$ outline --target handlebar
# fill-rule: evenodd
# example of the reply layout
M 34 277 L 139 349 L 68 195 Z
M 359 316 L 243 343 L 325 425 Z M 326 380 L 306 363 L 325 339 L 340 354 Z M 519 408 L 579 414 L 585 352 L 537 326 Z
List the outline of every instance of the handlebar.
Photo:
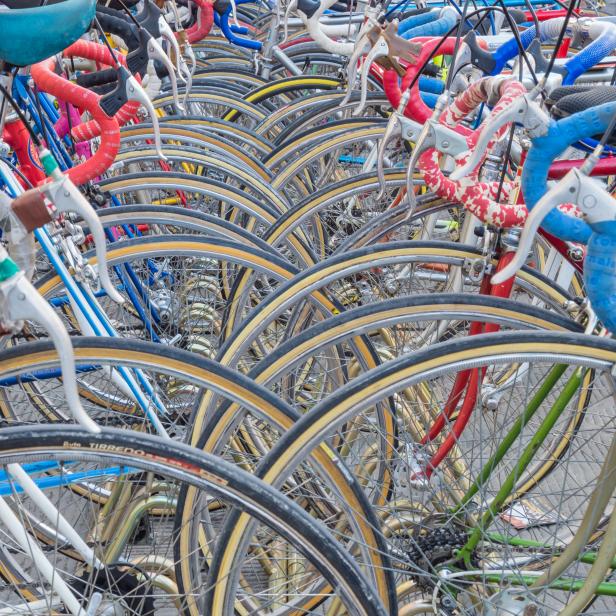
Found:
M 424 36 L 442 36 L 451 30 L 459 22 L 459 14 L 451 7 L 446 7 L 435 13 L 435 19 L 429 19 L 421 20 L 429 15 L 421 15 L 410 19 L 414 20 L 417 25 L 411 26 L 403 30 L 399 28 L 399 35 L 408 40 Z M 409 20 L 405 20 L 407 24 Z
M 195 0 L 198 7 L 196 23 L 186 30 L 188 41 L 191 44 L 196 43 L 204 39 L 210 33 L 214 20 L 214 12 L 213 3 L 208 0 Z
M 532 139 L 532 147 L 525 162 L 522 175 L 522 188 L 526 205 L 530 212 L 548 190 L 547 183 L 548 172 L 552 161 L 570 145 L 583 138 L 604 132 L 616 111 L 616 102 L 611 102 L 570 116 L 557 122 L 550 121 L 547 132 L 544 136 Z M 587 244 L 591 234 L 590 226 L 583 220 L 569 216 L 557 210 L 552 210 L 544 219 L 542 225 L 548 232 L 564 240 Z
M 592 42 L 572 58 L 562 67 L 556 67 L 552 70 L 563 75 L 563 85 L 570 85 L 582 74 L 591 68 L 612 51 L 616 46 L 616 24 L 604 21 L 594 21 L 589 25 L 584 22 L 575 22 L 569 25 L 569 29 L 575 31 L 586 27 Z M 518 44 L 514 36 L 504 43 L 492 53 L 480 49 L 476 32 L 469 32 L 464 39 L 465 44 L 456 62 L 457 66 L 470 62 L 488 75 L 497 75 L 502 71 L 507 63 L 518 55 L 519 51 Z M 539 35 L 542 42 L 557 38 L 564 24 L 564 18 L 560 17 L 540 23 Z M 534 25 L 520 33 L 520 42 L 526 50 L 536 37 L 536 29 Z
M 111 280 L 107 266 L 106 237 L 98 216 L 90 204 L 80 192 L 67 175 L 58 174 L 51 183 L 42 184 L 39 189 L 54 205 L 57 211 L 65 213 L 70 212 L 78 213 L 89 227 L 94 240 L 96 254 L 98 262 L 98 274 L 101 286 L 112 300 L 121 305 L 125 301 L 116 289 Z
M 126 60 L 128 68 L 134 75 L 146 76 L 149 59 L 158 60 L 163 64 L 171 83 L 175 104 L 183 112 L 183 108 L 179 101 L 175 68 L 156 39 L 162 37 L 167 40 L 175 52 L 178 64 L 178 71 L 181 75 L 180 66 L 180 50 L 176 37 L 164 19 L 162 12 L 148 0 L 145 1 L 143 10 L 136 18 L 140 25 L 139 29 L 134 33 Z M 98 10 L 103 14 L 113 17 L 117 22 L 122 21 L 132 27 L 124 18 L 124 14 L 108 7 L 99 6 Z M 89 83 L 86 77 L 83 83 Z M 111 74 L 107 73 L 109 79 Z
M 231 12 L 231 8 L 230 6 L 220 15 L 214 13 L 214 20 L 220 28 L 224 36 L 231 42 L 241 47 L 258 51 L 262 49 L 262 42 L 238 36 L 234 33 L 232 27 L 229 23 L 229 19 Z
M 616 47 L 616 24 L 608 22 L 593 22 L 589 27 L 589 35 L 595 40 L 586 47 L 567 62 L 565 66 L 567 73 L 563 80 L 563 85 L 570 85 L 581 75 L 611 53 Z
M 117 75 L 115 69 L 104 69 L 89 73 L 80 73 L 75 80 L 78 85 L 87 89 L 96 88 L 102 86 L 106 86 L 113 83 L 117 80 Z M 77 53 L 73 55 L 80 55 L 80 57 L 86 57 Z
M 150 0 L 143 0 L 143 7 L 140 13 L 137 14 L 136 19 L 138 21 L 142 28 L 146 29 L 153 37 L 157 39 L 161 37 L 162 33 L 160 28 L 161 24 L 161 18 L 164 19 L 162 11 Z
M 451 55 L 455 48 L 455 37 L 449 37 L 444 40 L 440 38 L 425 38 L 421 37 L 412 41 L 419 44 L 421 50 L 414 63 L 407 70 L 400 85 L 396 71 L 392 69 L 385 70 L 383 74 L 383 88 L 390 102 L 395 109 L 399 107 L 403 92 L 407 90 L 424 63 L 437 55 Z M 410 93 L 409 100 L 404 109 L 404 115 L 418 122 L 423 123 L 427 122 L 432 115 L 432 111 L 421 99 L 418 80 L 417 79 Z M 470 134 L 470 129 L 459 127 L 462 134 Z
M 100 146 L 92 158 L 68 170 L 67 174 L 75 184 L 79 185 L 87 182 L 104 173 L 113 163 L 120 146 L 120 134 L 117 119 L 108 117 L 99 106 L 100 97 L 94 93 L 66 80 L 54 72 L 56 64 L 55 58 L 50 58 L 31 67 L 31 74 L 38 88 L 60 99 L 70 103 L 83 111 L 87 111 L 100 128 L 101 140 Z
M 320 3 L 312 0 L 298 0 L 297 5 L 298 13 L 313 40 L 329 53 L 350 57 L 355 49 L 354 43 L 344 43 L 331 39 L 321 30 L 319 21 L 324 12 L 334 4 L 336 0 L 324 0 Z
M 412 15 L 401 18 L 398 27 L 398 34 L 403 35 L 408 31 L 432 22 L 439 18 L 441 10 L 439 9 L 431 9 L 427 8 L 414 11 Z
M 97 11 L 97 18 L 103 30 L 124 39 L 129 54 L 139 49 L 141 43 L 137 30 L 133 25 L 122 18 L 114 16 L 102 11 Z M 86 89 L 107 85 L 116 81 L 117 77 L 116 71 L 112 69 L 105 69 L 89 73 L 82 73 L 77 76 L 76 83 Z M 114 62 L 106 46 L 82 48 L 82 53 L 63 54 L 68 57 L 75 55 L 89 59 L 108 66 L 113 66 Z M 122 54 L 118 54 L 118 58 L 125 66 L 126 62 Z M 78 43 L 84 42 L 91 43 L 82 39 Z
M 583 164 L 581 169 L 574 168 L 548 192 L 544 177 L 545 163 L 539 171 L 540 177 L 533 173 L 523 173 L 522 187 L 526 201 L 532 208 L 522 234 L 516 254 L 510 264 L 491 278 L 496 285 L 513 276 L 523 263 L 534 236 L 540 225 L 561 238 L 567 234 L 567 225 L 576 225 L 581 234 L 573 240 L 586 243 L 588 248 L 584 266 L 584 279 L 586 290 L 592 306 L 599 318 L 610 331 L 616 331 L 616 268 L 616 201 L 605 189 L 604 185 L 589 177 L 587 173 L 597 159 L 597 151 Z M 534 168 L 542 157 L 549 165 L 554 157 L 575 141 L 586 136 L 606 131 L 616 113 L 616 102 L 610 102 L 551 124 L 548 135 L 535 141 L 524 167 L 525 172 L 531 163 Z M 584 223 L 553 208 L 570 201 L 578 207 L 585 219 Z
M 393 12 L 385 15 L 385 21 L 393 21 L 394 19 L 398 19 L 400 24 L 409 17 L 416 16 L 431 12 L 435 9 L 428 7 L 418 8 L 405 10 L 401 12 Z
M 139 40 L 134 25 L 126 20 L 125 18 L 120 18 L 103 11 L 97 10 L 97 18 L 104 31 L 120 37 L 124 42 L 129 50 L 135 50 L 139 45 Z
M 102 64 L 109 65 L 113 65 L 114 60 L 107 46 L 84 40 L 79 40 L 64 51 L 65 57 L 73 57 L 77 56 L 96 61 Z M 75 126 L 71 134 L 76 142 L 87 141 L 100 135 L 100 126 L 97 121 L 91 120 L 91 121 Z M 120 126 L 134 118 L 140 106 L 140 102 L 136 101 L 128 101 L 114 114 L 117 121 Z M 115 83 L 118 79 L 118 72 L 114 69 L 109 69 L 109 71 L 99 71 L 93 75 L 110 72 L 113 74 Z M 117 57 L 122 65 L 126 63 L 124 56 L 118 53 Z M 82 82 L 78 82 L 80 86 Z
M 499 110 L 494 110 L 481 129 L 473 149 L 465 164 L 454 170 L 450 177 L 454 180 L 459 180 L 475 169 L 483 158 L 483 154 L 494 135 L 506 124 L 514 123 L 523 125 L 531 137 L 537 137 L 545 134 L 550 119 L 546 112 L 535 103 L 535 99 L 540 93 L 541 88 L 537 87 L 528 94 L 524 93 L 509 101 L 508 106 L 501 106 Z
M 459 201 L 473 214 L 483 222 L 499 227 L 507 227 L 518 226 L 525 221 L 527 212 L 524 205 L 516 203 L 512 204 L 507 202 L 508 185 L 503 184 L 502 194 L 504 202 L 495 202 L 499 189 L 500 181 L 480 181 L 476 175 L 464 183 L 444 175 L 440 163 L 440 150 L 436 149 L 427 152 L 419 158 L 418 165 L 423 174 L 426 185 L 446 199 Z M 493 104 L 495 114 L 526 90 L 523 84 L 514 80 L 501 77 L 489 77 L 474 83 L 451 103 L 441 115 L 440 121 L 452 128 L 482 103 Z M 467 136 L 467 144 L 471 146 L 477 137 L 478 130 Z M 489 152 L 489 142 L 482 151 L 482 159 Z M 506 127 L 502 125 L 499 135 L 505 131 Z

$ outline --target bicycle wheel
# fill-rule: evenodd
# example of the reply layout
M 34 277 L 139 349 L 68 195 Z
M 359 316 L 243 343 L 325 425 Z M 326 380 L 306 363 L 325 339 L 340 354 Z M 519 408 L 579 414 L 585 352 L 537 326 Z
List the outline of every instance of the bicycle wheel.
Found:
M 165 237 L 155 236 L 123 241 L 112 244 L 108 253 L 112 276 L 118 281 L 120 293 L 126 297 L 126 303 L 119 307 L 104 296 L 98 298 L 99 307 L 117 334 L 160 342 L 187 349 L 206 356 L 214 356 L 218 347 L 224 304 L 237 268 L 243 269 L 250 259 L 261 273 L 254 279 L 259 288 L 256 293 L 247 295 L 245 300 L 252 302 L 262 293 L 267 296 L 269 287 L 282 275 L 283 279 L 291 277 L 298 271 L 270 250 L 265 251 L 225 240 L 196 236 L 169 235 Z M 97 392 L 96 375 L 86 374 L 81 378 L 83 393 L 104 408 L 120 408 L 123 417 L 134 409 L 134 392 L 126 390 L 126 378 L 115 375 L 112 390 Z M 55 306 L 71 332 L 89 331 L 83 320 L 77 317 L 60 277 L 52 272 L 37 282 L 37 289 Z M 46 394 L 45 388 L 35 382 L 25 384 L 24 390 L 43 416 L 59 417 L 52 396 Z M 46 333 L 29 324 L 23 335 L 6 342 L 17 345 L 25 339 L 45 337 Z M 191 401 L 183 399 L 176 412 L 168 414 L 170 423 L 182 420 Z M 173 382 L 159 385 L 159 396 L 172 398 L 178 393 Z M 8 399 L 5 412 L 9 417 L 15 414 L 14 405 Z M 149 394 L 142 397 L 140 408 L 150 408 Z M 94 254 L 86 255 L 92 264 L 96 262 Z
M 304 330 L 281 345 L 272 353 L 263 358 L 248 374 L 250 378 L 272 390 L 294 407 L 308 414 L 313 406 L 365 371 L 385 361 L 414 352 L 438 341 L 467 336 L 471 323 L 496 324 L 505 329 L 535 328 L 559 331 L 582 331 L 577 324 L 553 313 L 507 300 L 479 295 L 443 294 L 439 296 L 415 296 L 386 301 L 343 312 Z M 370 495 L 372 502 L 384 502 L 391 488 L 392 477 L 385 462 L 386 457 L 378 448 L 386 449 L 388 443 L 374 439 L 369 458 L 356 459 L 352 449 L 347 446 L 337 449 L 362 482 L 366 477 L 366 468 L 376 477 L 376 489 Z M 202 430 L 208 436 L 207 449 L 213 448 L 219 435 L 228 434 L 232 425 L 236 432 L 244 419 L 240 409 L 231 402 L 221 404 L 206 417 Z M 554 443 L 553 465 L 558 463 L 562 440 Z M 577 430 L 585 415 L 580 414 L 579 421 L 572 425 L 571 430 Z M 487 393 L 480 402 L 485 407 L 491 400 Z M 368 423 L 374 426 L 380 423 L 376 420 Z M 356 426 L 354 431 L 366 431 Z M 197 414 L 195 424 L 200 424 Z M 389 442 L 396 442 L 393 435 Z
M 245 228 L 258 236 L 263 235 L 279 214 L 276 209 L 245 193 L 242 190 L 227 186 L 221 182 L 211 179 L 204 180 L 198 176 L 180 173 L 152 172 L 146 175 L 135 174 L 102 180 L 99 185 L 124 205 L 153 203 L 157 205 L 182 204 L 184 200 L 187 206 L 228 220 Z M 287 254 L 300 263 L 313 263 L 315 258 L 303 237 L 293 234 L 288 239 Z
M 273 139 L 274 143 L 283 143 L 299 133 L 305 132 L 310 129 L 314 129 L 335 119 L 352 117 L 352 113 L 358 105 L 360 100 L 360 94 L 356 92 L 352 93 L 347 103 L 340 105 L 345 94 L 341 92 L 334 92 L 328 100 L 322 97 L 312 99 L 308 96 L 305 100 L 313 103 L 300 115 L 294 118 L 292 122 L 287 122 L 285 128 Z M 370 92 L 366 98 L 366 105 L 362 113 L 362 119 L 371 118 L 378 119 L 387 118 L 389 114 L 390 104 L 385 95 L 380 92 Z M 285 118 L 290 119 L 289 114 Z M 261 124 L 256 130 L 260 130 Z
M 198 84 L 202 83 L 206 85 L 209 80 L 218 80 L 227 83 L 234 83 L 242 85 L 248 92 L 256 87 L 266 84 L 268 81 L 257 75 L 251 70 L 244 70 L 229 67 L 227 61 L 217 66 L 216 60 L 224 60 L 223 56 L 215 56 L 205 61 L 209 64 L 207 68 L 199 67 L 196 71 L 192 82 Z M 234 60 L 230 57 L 229 62 Z
M 296 135 L 291 141 L 276 148 L 264 161 L 272 171 L 279 170 L 273 182 L 273 186 L 286 193 L 290 201 L 295 202 L 328 184 L 365 171 L 366 164 L 371 168 L 375 165 L 370 162 L 376 153 L 376 143 L 381 137 L 385 128 L 385 122 L 370 120 L 353 120 L 334 122 L 321 129 L 309 131 L 305 134 Z
M 225 239 L 268 251 L 269 247 L 263 240 L 241 227 L 217 217 L 194 210 L 173 206 L 131 205 L 133 206 L 116 206 L 98 211 L 98 217 L 104 228 L 115 228 L 118 237 L 131 238 L 135 236 L 165 235 L 176 233 L 187 235 L 191 233 L 204 235 Z
M 326 186 L 305 198 L 283 213 L 264 235 L 264 239 L 273 246 L 279 246 L 289 234 L 299 234 L 309 242 L 317 256 L 322 259 L 335 252 L 343 252 L 354 249 L 349 238 L 360 234 L 365 227 L 378 225 L 383 213 L 405 199 L 405 172 L 388 169 L 385 173 L 386 189 L 381 197 L 378 177 L 374 171 L 360 174 Z M 425 223 L 431 211 L 436 206 L 432 195 L 422 195 L 417 198 L 417 209 L 409 219 L 407 205 L 402 206 L 405 226 L 397 228 L 398 234 L 390 234 L 390 239 L 423 239 L 426 234 Z M 441 215 L 443 239 L 452 240 L 451 229 L 458 229 L 460 216 L 449 216 Z M 441 204 L 440 211 L 458 210 L 454 204 Z M 424 239 L 442 239 L 436 231 Z
M 227 317 L 229 321 L 225 334 L 225 343 L 218 360 L 236 362 L 243 356 L 247 366 L 262 355 L 257 348 L 247 351 L 263 332 L 264 339 L 257 345 L 272 350 L 277 344 L 277 327 L 268 328 L 282 317 L 284 322 L 295 322 L 293 314 L 299 314 L 316 289 L 329 297 L 328 313 L 391 297 L 419 293 L 452 292 L 478 292 L 481 280 L 468 275 L 473 271 L 475 261 L 484 259 L 476 248 L 445 242 L 430 242 L 414 241 L 385 243 L 367 247 L 345 254 L 335 255 L 301 272 L 266 300 L 242 322 L 242 326 L 232 333 L 231 323 L 235 323 L 232 306 Z M 539 301 L 548 308 L 564 314 L 572 302 L 572 297 L 546 277 L 528 267 L 519 273 L 512 297 L 528 303 Z M 235 282 L 237 289 L 247 277 L 243 274 Z M 317 320 L 323 316 L 318 312 L 309 318 Z M 284 337 L 292 333 L 285 327 Z
M 228 93 L 210 93 L 197 91 L 191 93 L 182 101 L 186 108 L 187 113 L 198 116 L 219 118 L 227 120 L 231 111 L 239 112 L 237 124 L 252 129 L 267 116 L 267 109 L 259 105 L 246 102 L 242 97 Z M 173 96 L 162 94 L 152 100 L 155 109 L 159 109 L 168 115 L 176 115 L 175 101 Z
M 180 116 L 163 116 L 160 121 L 161 125 L 183 129 L 189 132 L 192 129 L 210 134 L 221 135 L 228 141 L 234 144 L 236 148 L 249 152 L 257 160 L 266 155 L 272 150 L 273 146 L 269 141 L 255 131 L 234 123 L 214 118 L 206 118 L 195 116 L 182 115 Z M 208 152 L 212 151 L 208 145 Z
M 279 108 L 255 128 L 255 132 L 259 133 L 274 143 L 281 143 L 289 139 L 297 133 L 306 131 L 309 127 L 330 121 L 337 115 L 339 110 L 348 110 L 353 104 L 357 104 L 358 95 L 353 94 L 351 98 L 352 103 L 344 107 L 339 107 L 339 103 L 344 96 L 344 92 L 334 91 L 324 93 L 317 93 L 305 96 Z M 383 94 L 372 93 L 368 98 L 367 115 L 386 117 L 385 113 L 378 113 L 382 105 L 388 104 Z M 331 110 L 327 114 L 326 109 Z
M 262 201 L 273 209 L 281 212 L 288 209 L 289 205 L 284 197 L 271 188 L 270 184 L 258 175 L 249 172 L 234 163 L 215 155 L 205 155 L 201 149 L 186 147 L 176 149 L 166 146 L 161 149 L 167 160 L 161 167 L 160 159 L 156 150 L 151 147 L 134 146 L 125 149 L 117 155 L 113 170 L 112 177 L 119 179 L 124 175 L 141 174 L 146 177 L 150 174 L 163 171 L 167 173 L 182 172 L 196 176 L 210 179 L 241 191 L 254 198 Z M 188 206 L 188 199 L 177 196 L 178 201 L 185 201 Z
M 260 294 L 265 298 L 274 284 L 293 277 L 298 270 L 270 248 L 266 251 L 226 240 L 193 235 L 175 235 L 142 237 L 110 244 L 107 255 L 112 274 L 127 301 L 120 307 L 105 296 L 99 297 L 99 303 L 107 315 L 125 335 L 135 335 L 167 340 L 178 337 L 191 348 L 194 334 L 198 331 L 205 336 L 201 341 L 204 345 L 209 337 L 213 349 L 217 348 L 216 337 L 222 323 L 225 302 L 237 271 L 244 271 L 244 266 L 258 273 L 260 291 L 245 297 L 250 302 L 257 301 Z M 75 323 L 65 287 L 60 278 L 54 271 L 35 282 L 39 292 L 56 306 L 67 311 L 69 322 Z M 90 263 L 96 264 L 95 254 L 91 252 L 85 255 Z M 191 323 L 198 329 L 191 333 Z M 181 334 L 184 325 L 189 327 Z
M 233 56 L 241 58 L 250 58 L 251 55 L 249 51 L 239 46 L 229 45 L 229 41 L 224 37 L 211 34 L 204 39 L 192 45 L 194 51 L 198 58 L 210 54 L 224 53 L 229 56 Z
M 203 178 L 194 174 L 159 172 L 147 173 L 132 173 L 127 175 L 108 178 L 100 182 L 100 187 L 125 205 L 140 204 L 182 205 L 235 221 L 242 221 L 249 230 L 261 235 L 264 230 L 263 226 L 278 218 L 279 212 L 265 201 L 248 194 L 242 190 L 210 178 Z
M 612 369 L 616 355 L 615 342 L 583 335 L 540 332 L 478 336 L 439 344 L 371 370 L 335 392 L 296 423 L 263 460 L 257 474 L 273 484 L 293 492 L 291 478 L 298 472 L 305 477 L 313 474 L 302 457 L 315 446 L 336 437 L 345 442 L 345 427 L 388 396 L 396 396 L 399 407 L 406 407 L 395 454 L 390 463 L 397 480 L 389 501 L 380 508 L 384 529 L 394 556 L 398 587 L 413 585 L 413 594 L 404 598 L 431 602 L 438 609 L 472 615 L 491 610 L 507 612 L 514 606 L 556 614 L 582 585 L 590 563 L 594 562 L 601 523 L 598 518 L 599 531 L 582 543 L 579 553 L 559 576 L 546 585 L 530 588 L 572 540 L 572 534 L 579 528 L 603 462 L 610 451 L 611 471 L 602 477 L 608 491 L 602 505 L 608 515 L 614 504 L 607 478 L 613 476 L 615 423 L 612 409 L 615 392 Z M 475 409 L 465 430 L 457 437 L 444 465 L 438 464 L 430 478 L 423 475 L 430 457 L 442 439 L 417 440 L 427 431 L 439 410 L 443 409 L 457 375 L 465 371 L 482 372 L 482 386 L 496 384 L 501 395 L 497 406 L 487 415 Z M 250 529 L 233 514 L 228 518 L 210 572 L 214 579 L 233 570 L 235 557 L 240 561 Z M 581 412 L 586 415 L 581 428 L 571 433 L 558 465 L 551 464 L 550 439 L 563 437 Z M 596 591 L 599 598 L 587 611 L 596 615 L 613 608 L 613 583 L 607 579 Z M 541 472 L 547 463 L 551 471 L 520 496 L 519 489 Z M 352 444 L 356 451 L 367 450 L 374 438 L 368 431 L 365 442 Z M 401 394 L 407 387 L 415 394 L 409 397 Z M 225 595 L 224 586 L 213 591 Z M 452 415 L 446 433 L 456 419 Z
M 299 507 L 238 468 L 217 458 L 168 441 L 130 432 L 109 429 L 95 435 L 67 425 L 7 429 L 2 432 L 3 448 L 0 457 L 3 473 L 4 510 L 9 509 L 26 532 L 33 532 L 26 513 L 36 509 L 36 504 L 13 478 L 11 465 L 19 464 L 30 471 L 34 481 L 43 486 L 47 499 L 60 510 L 77 536 L 82 538 L 85 555 L 80 558 L 69 558 L 59 551 L 63 538 L 60 524 L 51 530 L 57 541 L 36 559 L 32 538 L 22 545 L 5 531 L 4 544 L 21 557 L 24 574 L 30 578 L 32 590 L 39 598 L 37 603 L 27 605 L 18 588 L 4 590 L 0 604 L 15 613 L 23 610 L 49 614 L 93 606 L 94 595 L 99 594 L 99 609 L 127 614 L 186 614 L 188 598 L 199 603 L 207 590 L 202 585 L 179 592 L 173 581 L 176 536 L 173 525 L 176 496 L 183 487 L 190 486 L 199 492 L 199 500 L 191 516 L 201 516 L 212 507 L 212 501 L 239 508 L 261 525 L 263 535 L 280 542 L 300 556 L 315 578 L 322 577 L 330 582 L 351 614 L 381 615 L 386 613 L 355 564 L 342 547 L 329 537 L 326 530 Z M 95 498 L 87 497 L 102 492 L 113 493 L 113 479 L 121 481 L 126 495 L 124 512 L 132 519 L 122 529 L 144 525 L 137 538 L 117 535 L 110 545 L 97 539 L 110 523 L 117 522 L 119 511 L 98 506 Z M 40 572 L 43 558 L 53 564 L 54 572 L 47 580 Z M 51 592 L 58 588 L 57 577 L 66 583 L 62 598 Z M 82 492 L 78 496 L 69 487 L 77 484 Z M 86 485 L 79 477 L 87 477 Z
M 301 98 L 313 90 L 330 90 L 338 88 L 341 83 L 336 79 L 332 79 L 307 76 L 291 76 L 258 87 L 244 96 L 244 100 L 254 105 L 265 105 L 274 110 L 289 103 L 293 98 Z M 245 112 L 239 108 L 233 110 L 222 116 L 224 120 L 236 122 Z
M 281 46 L 288 57 L 305 72 L 310 75 L 328 76 L 340 79 L 344 72 L 346 59 L 332 54 L 326 54 L 320 46 L 312 41 L 299 42 L 294 40 L 288 42 Z M 277 61 L 272 68 L 272 75 L 284 75 L 286 68 Z M 380 89 L 380 85 L 370 74 L 369 79 L 369 83 L 375 87 Z
M 101 390 L 110 379 L 104 372 L 107 367 L 141 370 L 157 390 L 168 388 L 167 382 L 175 383 L 176 393 L 192 404 L 196 391 L 213 389 L 243 406 L 243 399 L 251 415 L 260 420 L 262 434 L 266 434 L 268 425 L 271 437 L 289 428 L 299 417 L 298 413 L 283 403 L 274 395 L 253 384 L 249 379 L 220 368 L 216 363 L 172 348 L 162 356 L 157 345 L 136 341 L 99 338 L 78 338 L 74 342 L 76 360 L 80 372 L 87 369 Z M 316 452 L 315 459 L 328 483 L 333 483 L 343 499 L 338 501 L 340 519 L 349 521 L 348 528 L 357 528 L 353 515 L 361 511 L 360 518 L 368 522 L 359 526 L 357 539 L 361 545 L 365 545 L 372 562 L 371 574 L 390 588 L 382 571 L 386 561 L 384 547 L 375 531 L 377 524 L 372 515 L 372 509 L 351 474 L 328 448 Z M 49 344 L 27 345 L 29 363 L 23 363 L 24 354 L 15 349 L 0 354 L 0 383 L 7 394 L 6 398 L 20 401 L 20 407 L 25 405 L 19 397 L 19 385 L 31 381 L 35 375 L 46 383 L 46 389 L 51 397 L 54 387 L 59 390 L 58 358 Z M 178 530 L 178 550 L 184 555 L 180 559 L 185 588 L 187 583 L 192 589 L 197 583 L 193 579 L 205 565 L 192 569 L 186 564 L 196 557 L 195 543 L 186 542 L 196 527 L 185 515 L 194 504 L 195 491 L 191 491 L 192 505 L 179 507 L 184 519 Z M 106 418 L 90 400 L 84 400 L 85 407 L 96 417 Z M 251 463 L 233 458 L 229 458 L 237 464 L 250 469 Z M 207 550 L 199 538 L 199 543 L 205 554 Z M 321 600 L 326 599 L 330 591 L 325 591 Z M 60 393 L 55 402 L 60 409 Z M 133 428 L 138 429 L 140 424 L 134 421 Z M 175 436 L 180 438 L 183 433 L 176 431 Z M 199 534 L 211 532 L 207 527 Z M 330 506 L 336 505 L 332 499 Z
M 184 121 L 180 118 L 170 117 L 168 122 L 161 121 L 160 128 L 162 142 L 176 147 L 180 144 L 186 144 L 218 153 L 230 162 L 237 161 L 239 165 L 243 165 L 254 173 L 266 179 L 270 179 L 270 173 L 260 162 L 258 157 L 265 152 L 272 151 L 263 140 L 252 138 L 250 132 L 244 131 L 241 127 L 237 127 L 235 132 L 230 131 L 228 123 L 218 129 L 217 122 L 203 119 L 199 120 L 188 119 Z M 142 144 L 151 145 L 152 135 L 152 128 L 139 123 L 139 125 L 125 127 L 121 128 L 121 145 L 136 144 Z M 214 122 L 214 132 L 210 131 Z M 203 126 L 197 129 L 196 125 Z

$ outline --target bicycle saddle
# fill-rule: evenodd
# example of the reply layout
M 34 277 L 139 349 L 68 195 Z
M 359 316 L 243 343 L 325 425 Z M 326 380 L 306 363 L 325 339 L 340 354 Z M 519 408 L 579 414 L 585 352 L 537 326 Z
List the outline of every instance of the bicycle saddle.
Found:
M 43 0 L 0 0 L 0 6 L 3 5 L 11 9 L 24 9 L 41 7 L 43 3 Z M 59 3 L 65 0 L 49 0 L 43 4 L 50 5 Z
M 2 3 L 10 9 L 0 12 L 0 60 L 16 66 L 25 66 L 37 63 L 63 50 L 75 41 L 89 28 L 95 12 L 96 0 L 53 0 L 44 6 L 34 0 L 23 2 L 16 0 L 8 0 Z

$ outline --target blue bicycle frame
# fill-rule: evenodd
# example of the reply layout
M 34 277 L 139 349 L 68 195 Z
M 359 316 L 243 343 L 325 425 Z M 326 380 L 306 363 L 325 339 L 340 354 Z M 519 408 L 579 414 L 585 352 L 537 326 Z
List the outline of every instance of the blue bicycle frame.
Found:
M 73 278 L 65 264 L 58 253 L 48 232 L 44 227 L 34 231 L 36 239 L 65 286 L 77 316 L 81 317 L 93 335 L 101 337 L 120 337 L 113 327 L 111 323 L 89 288 Z M 119 374 L 129 393 L 159 433 L 163 435 L 167 433 L 160 421 L 158 414 L 167 414 L 164 404 L 155 393 L 145 374 L 139 369 L 127 369 L 123 367 L 118 367 L 113 369 Z M 13 198 L 23 192 L 21 186 L 12 173 L 10 167 L 0 160 L 0 181 L 5 187 L 7 194 Z M 158 412 L 154 411 L 150 402 L 153 402 Z
M 54 126 L 60 116 L 46 94 L 40 92 L 38 96 L 44 115 L 41 119 L 39 109 L 34 99 L 34 95 L 28 87 L 25 78 L 19 77 L 13 83 L 13 94 L 20 106 L 32 119 L 35 129 L 45 140 L 60 166 L 64 171 L 72 166 L 71 158 L 55 131 Z M 152 306 L 147 297 L 147 293 L 141 282 L 129 265 L 125 265 L 123 272 L 121 267 L 115 265 L 114 270 L 131 302 L 136 310 L 153 342 L 161 342 L 155 330 L 154 324 L 161 323 L 157 310 Z M 122 227 L 129 237 L 141 236 L 137 229 L 131 230 L 126 227 Z M 114 243 L 116 239 L 109 229 L 107 235 L 109 242 Z M 111 201 L 114 206 L 122 205 L 117 198 L 112 197 Z M 70 139 L 66 137 L 66 141 L 70 144 Z M 146 303 L 146 309 L 142 304 Z M 151 322 L 150 317 L 155 323 Z

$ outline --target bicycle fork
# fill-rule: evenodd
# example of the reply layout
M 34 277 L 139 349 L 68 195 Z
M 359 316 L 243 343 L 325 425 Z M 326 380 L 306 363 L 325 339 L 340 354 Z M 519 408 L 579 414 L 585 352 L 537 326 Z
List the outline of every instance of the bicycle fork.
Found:
M 452 425 L 448 434 L 428 463 L 424 473 L 427 479 L 431 477 L 434 471 L 455 445 L 471 418 L 485 374 L 485 368 L 480 370 L 476 368 L 462 371 L 458 373 L 450 394 L 444 406 L 443 410 L 420 443 L 424 445 L 433 440 L 441 433 L 453 415 L 463 394 L 464 399 L 459 412 Z M 514 277 L 499 285 L 491 285 L 489 277 L 484 276 L 481 285 L 481 294 L 502 297 L 509 297 L 513 288 Z M 469 335 L 473 336 L 482 333 L 493 333 L 498 332 L 500 328 L 499 324 L 474 322 L 470 326 Z M 502 255 L 497 266 L 497 271 L 503 269 L 515 255 L 515 251 L 509 250 Z

